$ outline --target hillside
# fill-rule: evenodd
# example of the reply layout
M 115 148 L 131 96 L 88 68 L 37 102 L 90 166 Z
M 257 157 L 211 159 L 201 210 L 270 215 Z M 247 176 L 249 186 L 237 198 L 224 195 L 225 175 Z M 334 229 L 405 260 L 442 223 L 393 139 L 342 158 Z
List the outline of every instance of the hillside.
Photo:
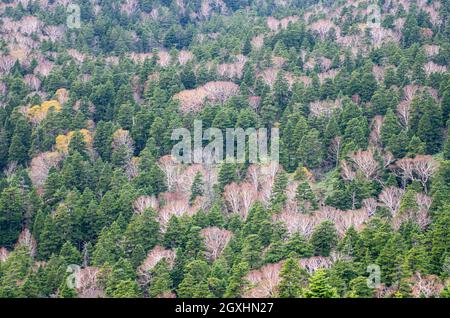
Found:
M 420 0 L 338 1 L 292 0 L 88 0 L 10 0 L 0 3 L 0 298 L 140 297 L 151 298 L 254 298 L 319 298 L 450 297 L 450 146 L 448 128 L 450 121 L 450 52 L 449 1 Z M 173 134 L 195 136 L 199 124 L 203 134 L 226 133 L 227 129 L 268 129 L 268 149 L 277 151 L 277 160 L 251 162 L 251 137 L 243 148 L 245 162 L 211 162 L 205 150 L 199 160 L 180 162 L 173 153 L 180 141 Z M 199 145 L 209 149 L 205 134 Z M 227 152 L 223 142 L 219 151 Z

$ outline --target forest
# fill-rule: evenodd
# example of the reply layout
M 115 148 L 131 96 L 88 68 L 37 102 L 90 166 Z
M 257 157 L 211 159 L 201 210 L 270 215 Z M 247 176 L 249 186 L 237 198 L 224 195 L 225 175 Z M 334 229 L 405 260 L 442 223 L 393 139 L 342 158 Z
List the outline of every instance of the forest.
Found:
M 0 4 L 0 298 L 450 298 L 450 142 L 447 134 L 450 122 L 450 0 L 76 0 L 3 0 Z M 184 128 L 191 132 L 199 119 L 205 130 L 212 127 L 224 132 L 231 128 L 279 128 L 279 161 L 259 162 L 179 163 L 172 154 L 174 129 Z

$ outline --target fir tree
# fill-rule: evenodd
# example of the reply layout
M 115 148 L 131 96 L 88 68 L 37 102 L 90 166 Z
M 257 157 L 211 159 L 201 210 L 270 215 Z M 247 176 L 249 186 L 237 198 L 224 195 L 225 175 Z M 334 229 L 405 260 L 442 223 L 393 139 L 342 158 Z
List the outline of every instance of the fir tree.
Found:
M 282 298 L 299 298 L 302 294 L 302 281 L 305 280 L 305 274 L 300 267 L 298 261 L 293 258 L 288 258 L 284 264 L 280 272 L 280 282 L 278 286 L 278 296 Z
M 338 298 L 337 290 L 329 284 L 329 279 L 325 270 L 319 268 L 313 275 L 310 279 L 309 287 L 305 294 L 306 298 Z

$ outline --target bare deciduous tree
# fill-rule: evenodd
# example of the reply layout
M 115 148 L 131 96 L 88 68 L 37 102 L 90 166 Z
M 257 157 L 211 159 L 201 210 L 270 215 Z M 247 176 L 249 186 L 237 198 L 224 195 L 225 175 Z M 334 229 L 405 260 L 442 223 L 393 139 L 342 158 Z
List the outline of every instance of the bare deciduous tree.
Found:
M 149 196 L 143 195 L 141 196 L 140 196 L 134 201 L 133 206 L 135 212 L 139 214 L 142 214 L 145 210 L 150 208 L 156 211 L 158 210 L 159 206 L 159 202 L 155 196 Z
M 17 242 L 15 246 L 15 248 L 20 247 L 26 247 L 31 257 L 35 257 L 37 250 L 37 242 L 36 242 L 28 228 L 25 228 L 20 234 Z
M 394 217 L 396 216 L 400 206 L 401 199 L 404 193 L 404 190 L 400 188 L 394 187 L 390 187 L 384 189 L 379 196 L 379 200 L 387 206 L 391 212 L 392 216 Z
M 281 262 L 279 263 L 266 265 L 260 269 L 251 271 L 246 277 L 247 281 L 251 284 L 252 288 L 247 291 L 244 295 L 245 298 L 262 298 L 275 297 L 277 293 L 277 287 L 280 281 L 279 273 L 281 269 L 283 263 Z
M 222 229 L 215 227 L 209 227 L 202 230 L 201 234 L 204 239 L 205 244 L 207 249 L 206 253 L 206 257 L 212 261 L 216 260 L 220 255 L 232 237 L 233 236 L 232 232 Z

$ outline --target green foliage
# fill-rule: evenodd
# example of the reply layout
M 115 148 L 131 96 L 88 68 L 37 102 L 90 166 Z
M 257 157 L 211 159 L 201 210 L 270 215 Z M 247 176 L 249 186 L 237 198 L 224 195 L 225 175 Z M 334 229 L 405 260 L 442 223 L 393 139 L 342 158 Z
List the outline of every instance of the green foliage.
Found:
M 318 269 L 313 275 L 310 279 L 309 283 L 309 287 L 305 294 L 305 298 L 337 298 L 338 296 L 336 289 L 332 287 L 329 283 L 329 279 L 326 271 L 322 269 Z
M 15 243 L 18 237 L 22 227 L 21 224 L 26 211 L 25 208 L 25 204 L 23 201 L 23 195 L 20 190 L 16 187 L 10 187 L 3 190 L 0 196 L 0 245 L 10 247 Z
M 0 20 L 20 23 L 36 17 L 42 25 L 34 33 L 23 33 L 20 43 L 32 40 L 34 53 L 46 52 L 42 58 L 22 59 L 13 42 L 14 35 L 5 21 L 0 42 L 1 74 L 0 95 L 0 297 L 69 298 L 81 296 L 66 284 L 70 263 L 100 269 L 96 287 L 107 297 L 243 297 L 255 286 L 246 280 L 250 270 L 259 271 L 267 264 L 283 264 L 272 297 L 375 297 L 375 291 L 367 286 L 367 265 L 376 264 L 381 267 L 381 284 L 395 291 L 390 297 L 412 297 L 418 273 L 423 278 L 437 277 L 444 284 L 449 275 L 450 147 L 448 133 L 450 108 L 449 55 L 448 0 L 432 13 L 428 2 L 411 3 L 410 8 L 384 6 L 379 20 L 385 30 L 397 32 L 397 21 L 404 21 L 397 41 L 378 41 L 360 10 L 329 0 L 318 14 L 315 1 L 283 1 L 229 0 L 206 8 L 200 1 L 184 1 L 183 11 L 173 0 L 139 0 L 133 10 L 122 1 L 96 1 L 79 1 L 82 24 L 80 29 L 64 28 L 64 35 L 55 42 L 49 28 L 65 26 L 64 6 L 51 4 L 51 10 L 35 1 L 13 5 L 7 0 Z M 194 120 L 202 120 L 203 129 L 268 128 L 269 149 L 275 139 L 269 128 L 280 128 L 279 167 L 254 162 L 163 166 L 176 142 L 170 138 L 175 128 L 185 128 L 194 135 Z M 438 169 L 425 181 L 421 171 L 403 174 L 398 159 L 415 157 L 429 154 Z M 224 238 L 203 238 L 209 226 L 229 230 L 233 236 L 215 260 L 206 259 L 206 251 Z M 313 256 L 333 258 L 335 251 L 344 257 L 309 277 L 298 261 Z M 175 260 L 157 259 L 148 273 L 142 273 L 142 264 L 157 245 L 176 253 Z M 353 153 L 373 149 L 376 173 L 367 177 Z M 232 182 L 252 191 L 237 193 L 233 203 L 224 191 Z M 356 55 L 344 42 L 351 39 L 360 39 Z M 44 103 L 58 100 L 62 106 L 44 110 Z M 449 284 L 432 297 L 449 297 Z M 332 20 L 336 27 L 323 34 L 322 25 Z M 342 12 L 337 21 L 328 13 Z M 146 18 L 158 12 L 158 22 Z M 297 20 L 288 17 L 304 15 L 310 18 Z M 126 140 L 118 133 L 119 129 L 127 131 Z M 317 226 L 309 233 L 310 220 Z M 337 215 L 323 216 L 326 209 Z M 343 159 L 353 168 L 347 172 Z M 389 197 L 398 188 L 398 197 Z
M 336 229 L 333 223 L 329 221 L 325 221 L 318 225 L 315 229 L 311 237 L 311 243 L 313 246 L 315 255 L 328 256 L 333 248 L 336 246 L 338 238 Z
M 303 282 L 306 278 L 305 273 L 300 267 L 297 260 L 293 258 L 287 259 L 280 272 L 280 282 L 278 286 L 278 296 L 282 298 L 297 298 L 302 296 L 302 288 Z
M 195 260 L 186 265 L 186 273 L 184 279 L 178 287 L 177 293 L 179 297 L 184 298 L 208 298 L 212 297 L 212 293 L 208 288 L 207 278 L 209 274 L 210 270 L 206 262 L 199 260 Z

